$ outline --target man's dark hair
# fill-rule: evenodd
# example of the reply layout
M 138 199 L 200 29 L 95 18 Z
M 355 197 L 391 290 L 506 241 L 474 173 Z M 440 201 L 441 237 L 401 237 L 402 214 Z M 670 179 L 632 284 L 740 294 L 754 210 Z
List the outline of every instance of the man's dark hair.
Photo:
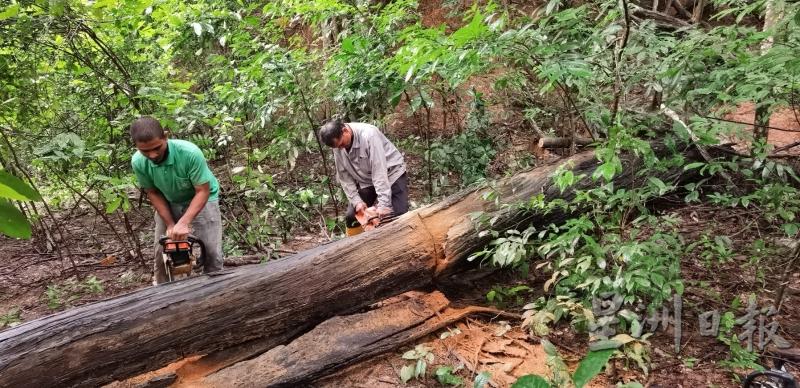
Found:
M 337 118 L 329 120 L 322 125 L 319 130 L 319 137 L 321 141 L 325 144 L 330 147 L 334 147 L 335 143 L 333 143 L 341 137 L 343 132 L 344 124 L 342 120 Z
M 155 119 L 149 116 L 142 116 L 133 122 L 130 127 L 130 134 L 134 143 L 146 142 L 155 139 L 164 137 L 164 131 L 158 120 Z

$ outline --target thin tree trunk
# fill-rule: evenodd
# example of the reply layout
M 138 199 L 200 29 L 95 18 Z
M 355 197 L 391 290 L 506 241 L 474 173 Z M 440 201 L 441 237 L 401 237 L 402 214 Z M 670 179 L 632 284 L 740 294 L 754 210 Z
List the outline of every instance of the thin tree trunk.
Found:
M 335 190 L 333 184 L 333 180 L 336 180 L 335 175 L 331 177 L 329 170 L 325 153 L 320 139 L 318 135 L 317 126 L 312 118 L 309 106 L 302 88 L 302 85 L 294 73 L 290 72 L 295 81 L 298 86 L 298 90 L 303 104 L 303 109 L 310 126 L 310 128 L 314 135 L 323 164 L 323 172 L 328 180 L 328 185 L 329 193 L 335 209 L 335 218 L 339 219 L 338 206 L 338 201 L 335 194 Z
M 23 166 L 5 132 L 0 127 L 0 136 L 2 136 L 12 156 L 16 168 L 27 180 L 32 187 L 36 186 L 31 176 Z M 61 241 L 65 241 L 63 230 L 54 215 L 46 201 L 41 201 L 48 215 L 52 221 Z M 76 277 L 80 278 L 80 273 L 68 246 L 65 248 L 67 251 L 67 257 L 72 265 L 72 269 Z M 57 254 L 63 265 L 64 261 L 64 256 L 61 251 L 60 247 L 52 237 L 52 235 L 48 235 L 53 249 Z M 38 215 L 35 204 L 32 208 L 37 215 Z
M 691 21 L 694 23 L 700 23 L 703 19 L 704 13 L 704 9 L 706 5 L 706 0 L 696 0 L 695 3 L 694 7 Z

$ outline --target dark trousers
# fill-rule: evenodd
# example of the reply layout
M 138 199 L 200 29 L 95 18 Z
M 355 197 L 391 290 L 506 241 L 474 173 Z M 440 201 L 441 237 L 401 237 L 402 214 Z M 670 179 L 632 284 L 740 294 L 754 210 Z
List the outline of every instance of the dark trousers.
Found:
M 393 214 L 398 216 L 407 212 L 409 207 L 408 200 L 408 181 L 407 174 L 403 173 L 391 186 L 391 198 Z M 369 206 L 375 206 L 377 199 L 377 194 L 374 187 L 370 187 L 360 188 L 358 192 L 360 198 Z M 356 227 L 360 225 L 355 216 L 355 209 L 353 204 L 349 204 L 345 216 L 345 222 L 347 227 Z

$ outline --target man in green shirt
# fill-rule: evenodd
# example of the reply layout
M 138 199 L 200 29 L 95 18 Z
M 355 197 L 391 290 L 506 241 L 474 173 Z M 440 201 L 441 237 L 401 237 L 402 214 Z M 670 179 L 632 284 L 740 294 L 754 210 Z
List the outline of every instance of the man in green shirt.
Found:
M 132 157 L 131 164 L 140 188 L 144 190 L 155 210 L 155 244 L 154 285 L 168 281 L 161 257 L 161 245 L 157 242 L 161 236 L 166 236 L 174 240 L 185 240 L 190 233 L 203 241 L 206 251 L 203 264 L 205 273 L 217 271 L 223 267 L 222 242 L 222 224 L 218 201 L 219 183 L 209 168 L 201 150 L 191 142 L 180 140 L 167 139 L 159 122 L 152 117 L 142 116 L 130 125 L 130 134 L 138 151 Z

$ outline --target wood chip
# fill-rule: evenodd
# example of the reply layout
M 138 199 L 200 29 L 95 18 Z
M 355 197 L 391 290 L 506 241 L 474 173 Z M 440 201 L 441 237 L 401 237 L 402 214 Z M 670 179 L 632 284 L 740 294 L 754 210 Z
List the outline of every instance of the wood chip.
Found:
M 114 255 L 109 255 L 99 261 L 99 265 L 100 264 L 104 266 L 109 266 L 115 264 L 117 261 L 117 257 Z

